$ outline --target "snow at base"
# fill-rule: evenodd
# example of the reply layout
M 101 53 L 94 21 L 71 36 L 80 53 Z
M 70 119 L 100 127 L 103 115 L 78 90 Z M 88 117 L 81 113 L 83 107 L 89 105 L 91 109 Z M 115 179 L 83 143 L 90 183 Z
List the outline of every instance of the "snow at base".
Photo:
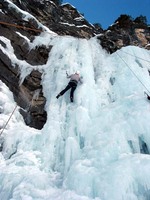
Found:
M 0 40 L 6 44 L 5 48 L 0 45 L 1 50 L 11 58 L 13 64 L 19 64 L 21 73 L 21 82 L 32 69 L 39 69 L 43 74 L 42 83 L 44 90 L 44 95 L 47 100 L 45 108 L 49 117 L 42 131 L 26 126 L 21 115 L 17 109 L 0 137 L 1 150 L 0 155 L 0 200 L 108 200 L 146 200 L 150 199 L 150 158 L 149 154 L 150 150 L 150 104 L 144 95 L 144 91 L 150 88 L 150 79 L 148 71 L 150 67 L 150 51 L 131 46 L 125 47 L 110 55 L 103 50 L 95 38 L 89 40 L 76 38 L 68 36 L 52 36 L 49 34 L 43 33 L 36 37 L 30 47 L 34 48 L 42 43 L 48 45 L 54 45 L 49 54 L 49 59 L 45 65 L 37 66 L 32 66 L 25 62 L 17 59 L 13 53 L 13 48 L 9 40 L 0 36 Z M 4 127 L 6 122 L 16 105 L 13 99 L 12 94 L 4 84 L 0 81 L 0 129 Z M 57 100 L 56 95 L 65 87 L 68 82 L 66 78 L 66 71 L 70 74 L 77 70 L 81 72 L 83 84 L 79 85 L 75 92 L 75 102 L 70 104 L 69 91 Z

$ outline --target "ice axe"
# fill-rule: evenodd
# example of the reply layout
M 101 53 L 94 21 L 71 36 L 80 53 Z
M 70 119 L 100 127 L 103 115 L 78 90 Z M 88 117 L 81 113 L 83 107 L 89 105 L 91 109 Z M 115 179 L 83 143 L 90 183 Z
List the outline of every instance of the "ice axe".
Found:
M 68 75 L 67 70 L 66 72 L 67 77 Z

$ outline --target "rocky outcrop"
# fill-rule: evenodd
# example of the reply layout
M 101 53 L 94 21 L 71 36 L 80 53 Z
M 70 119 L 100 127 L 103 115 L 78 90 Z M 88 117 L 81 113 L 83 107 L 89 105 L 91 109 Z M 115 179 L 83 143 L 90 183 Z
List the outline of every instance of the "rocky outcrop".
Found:
M 140 19 L 138 20 L 131 19 L 131 17 L 127 15 L 121 15 L 112 26 L 111 26 L 101 34 L 98 37 L 102 46 L 109 52 L 112 53 L 121 48 L 122 47 L 130 45 L 137 46 L 148 49 L 150 48 L 149 43 L 150 45 L 150 28 L 143 20 L 142 22 L 143 17 L 137 17 Z
M 16 101 L 20 106 L 21 107 L 20 111 L 24 118 L 27 125 L 29 125 L 38 129 L 41 129 L 45 123 L 47 118 L 47 114 L 45 110 L 44 111 L 44 106 L 46 102 L 46 100 L 44 96 L 43 95 L 41 83 L 41 73 L 35 70 L 33 70 L 30 75 L 27 76 L 24 81 L 19 88 L 19 92 L 17 96 Z
M 10 59 L 0 48 L 0 65 L 1 69 L 0 78 L 9 88 L 13 92 L 15 100 L 20 107 L 20 111 L 23 116 L 26 123 L 28 125 L 35 128 L 40 129 L 42 128 L 46 121 L 47 116 L 46 112 L 44 108 L 46 100 L 42 92 L 41 77 L 41 73 L 37 71 L 32 71 L 30 75 L 26 77 L 22 84 L 20 86 L 20 73 L 19 66 L 12 64 Z M 0 17 L 1 21 L 0 28 L 1 29 L 0 36 L 6 38 L 10 41 L 13 48 L 14 49 L 14 53 L 18 60 L 23 60 L 32 66 L 37 65 L 44 65 L 47 61 L 48 55 L 51 47 L 47 48 L 48 47 L 43 46 L 30 50 L 29 46 L 27 42 L 26 37 L 31 43 L 36 35 L 41 33 L 31 30 L 26 31 L 26 28 L 19 28 L 15 26 L 10 25 L 21 25 L 21 27 L 30 27 L 35 29 L 39 29 L 37 22 L 34 18 L 28 21 L 24 21 L 23 18 L 22 13 L 17 12 L 14 8 L 10 6 L 8 2 L 2 1 L 0 5 L 2 12 L 0 12 Z M 7 48 L 5 43 L 0 39 L 0 44 L 4 49 Z
M 6 0 L 0 0 L 0 37 L 8 38 L 14 50 L 14 53 L 18 60 L 21 60 L 33 66 L 39 65 L 43 65 L 47 62 L 48 56 L 52 46 L 39 46 L 38 48 L 30 49 L 29 45 L 41 32 L 45 31 L 45 27 L 47 27 L 52 31 L 60 35 L 69 35 L 80 38 L 86 38 L 97 37 L 102 47 L 111 53 L 124 46 L 131 45 L 139 46 L 148 49 L 150 46 L 150 28 L 144 23 L 139 22 L 139 20 L 133 20 L 124 15 L 118 18 L 115 23 L 106 30 L 103 30 L 100 26 L 91 24 L 86 20 L 82 14 L 77 11 L 78 10 L 69 4 L 60 4 L 61 1 L 57 0 L 25 0 L 27 1 L 19 0 L 11 0 L 15 4 L 11 4 Z M 20 107 L 20 113 L 22 114 L 27 125 L 41 130 L 47 119 L 47 115 L 44 109 L 46 100 L 42 92 L 41 78 L 42 74 L 34 69 L 20 85 L 20 75 L 19 66 L 16 64 L 12 64 L 10 58 L 2 50 L 2 48 L 7 49 L 6 43 L 0 38 L 0 65 L 1 69 L 0 78 L 9 88 L 13 92 L 15 100 Z M 22 11 L 26 11 L 33 16 L 27 19 Z M 15 6 L 21 9 L 16 11 Z
M 21 85 L 20 84 L 19 68 L 18 66 L 12 67 L 12 65 L 10 60 L 0 49 L 0 64 L 1 68 L 0 79 L 1 80 L 6 84 L 13 93 L 14 97 L 15 100 L 20 107 L 20 112 L 23 116 L 26 124 L 30 126 L 35 128 L 40 129 L 42 128 L 46 121 L 47 117 L 46 111 L 44 109 L 45 104 L 46 100 L 42 92 L 41 77 L 41 73 L 33 70 L 30 75 L 27 76 Z

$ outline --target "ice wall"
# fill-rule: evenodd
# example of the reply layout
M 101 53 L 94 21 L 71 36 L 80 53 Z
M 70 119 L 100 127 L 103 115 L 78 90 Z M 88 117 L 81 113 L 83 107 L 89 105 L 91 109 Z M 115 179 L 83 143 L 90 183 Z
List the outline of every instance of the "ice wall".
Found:
M 35 68 L 43 72 L 42 81 L 44 95 L 47 99 L 46 106 L 46 110 L 48 114 L 47 122 L 41 131 L 25 126 L 20 114 L 16 111 L 8 126 L 4 131 L 1 137 L 1 145 L 3 142 L 3 150 L 0 155 L 0 199 L 5 200 L 35 199 L 42 200 L 57 200 L 61 199 L 70 200 L 86 200 L 90 199 L 101 200 L 148 200 L 150 197 L 150 177 L 149 173 L 150 161 L 149 151 L 150 149 L 150 140 L 149 135 L 150 125 L 149 121 L 150 117 L 150 104 L 146 99 L 143 92 L 150 88 L 150 82 L 148 70 L 150 67 L 149 61 L 150 55 L 149 51 L 131 46 L 123 48 L 112 55 L 107 54 L 101 47 L 95 38 L 88 40 L 65 36 L 53 36 L 45 33 L 38 36 L 31 45 L 31 49 L 41 44 L 54 45 L 49 54 L 48 62 L 44 65 L 34 67 L 30 65 L 31 69 Z M 56 96 L 67 84 L 66 71 L 70 74 L 77 70 L 81 72 L 83 84 L 79 84 L 75 92 L 75 102 L 70 104 L 69 91 L 57 100 Z M 13 100 L 12 95 L 5 86 L 1 82 L 1 91 L 0 96 L 3 96 L 0 101 L 2 111 L 1 118 L 1 124 L 4 125 L 7 118 L 15 104 Z M 29 67 L 26 63 L 21 64 L 22 80 L 30 72 Z M 13 50 L 9 41 L 2 38 L 7 47 L 7 54 L 12 54 Z M 19 63 L 16 57 L 11 61 Z

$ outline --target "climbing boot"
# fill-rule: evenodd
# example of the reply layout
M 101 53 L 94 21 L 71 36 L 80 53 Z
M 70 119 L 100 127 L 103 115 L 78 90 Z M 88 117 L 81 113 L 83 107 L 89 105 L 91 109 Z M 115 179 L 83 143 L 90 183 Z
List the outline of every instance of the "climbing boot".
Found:
M 55 97 L 58 99 L 61 95 L 59 94 Z

